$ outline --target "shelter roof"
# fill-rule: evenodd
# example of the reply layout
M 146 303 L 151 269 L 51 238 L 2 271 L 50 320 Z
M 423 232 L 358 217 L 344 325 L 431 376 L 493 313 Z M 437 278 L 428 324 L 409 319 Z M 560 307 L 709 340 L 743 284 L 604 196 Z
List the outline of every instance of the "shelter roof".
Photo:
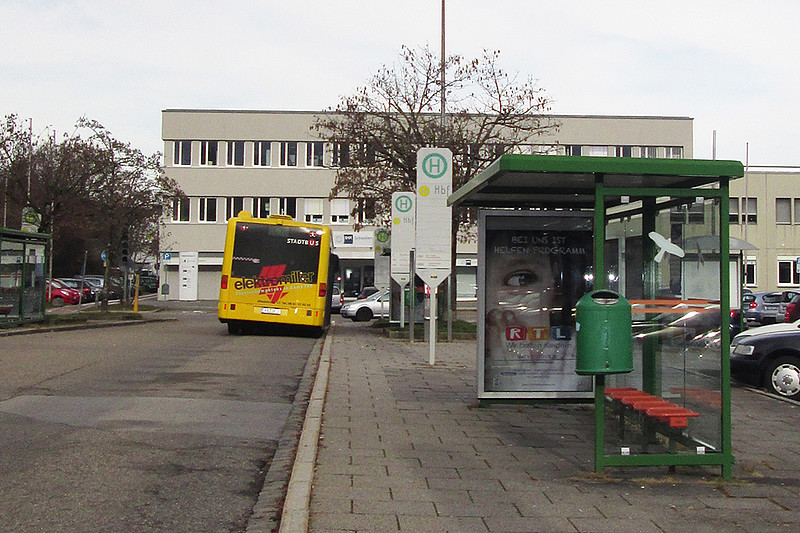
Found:
M 502 207 L 594 208 L 595 183 L 601 177 L 605 188 L 624 188 L 667 189 L 713 187 L 723 180 L 742 177 L 744 173 L 743 165 L 737 161 L 678 159 L 657 159 L 532 155 L 511 155 L 502 155 L 485 170 L 449 196 L 447 205 L 458 206 Z

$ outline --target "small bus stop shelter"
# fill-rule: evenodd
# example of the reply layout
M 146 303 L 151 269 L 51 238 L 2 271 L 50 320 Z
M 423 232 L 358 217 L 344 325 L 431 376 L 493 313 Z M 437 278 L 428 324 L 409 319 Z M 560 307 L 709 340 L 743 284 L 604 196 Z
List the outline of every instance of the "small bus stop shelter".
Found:
M 513 224 L 499 223 L 501 239 L 492 240 L 492 228 L 480 228 L 479 263 L 487 266 L 479 269 L 478 362 L 479 394 L 523 394 L 532 382 L 544 385 L 556 359 L 562 374 L 575 369 L 575 304 L 582 293 L 600 289 L 614 292 L 630 303 L 633 369 L 592 375 L 586 401 L 594 401 L 595 433 L 595 471 L 611 466 L 638 466 L 719 465 L 726 480 L 732 473 L 730 383 L 730 297 L 732 284 L 740 284 L 729 263 L 729 181 L 744 175 L 741 162 L 673 159 L 648 159 L 518 155 L 505 155 L 449 197 L 448 205 L 480 208 L 482 225 L 494 214 L 514 219 Z M 566 254 L 583 251 L 579 243 L 555 246 L 570 241 L 558 231 L 581 226 L 569 217 L 589 220 L 588 261 L 570 259 Z M 494 254 L 512 255 L 517 263 L 492 290 Z M 489 337 L 501 318 L 500 341 L 494 344 Z M 537 226 L 535 233 L 518 226 L 529 221 Z M 556 279 L 552 287 L 541 287 L 540 279 Z M 522 213 L 535 213 L 539 218 L 513 218 Z
M 41 320 L 44 318 L 46 262 L 45 251 L 51 235 L 0 228 L 0 325 L 10 325 Z

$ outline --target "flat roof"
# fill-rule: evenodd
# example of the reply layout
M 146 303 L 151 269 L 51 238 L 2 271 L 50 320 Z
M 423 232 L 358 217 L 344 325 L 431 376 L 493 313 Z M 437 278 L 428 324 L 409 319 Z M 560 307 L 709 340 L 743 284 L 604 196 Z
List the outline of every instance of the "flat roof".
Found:
M 447 205 L 456 206 L 504 207 L 535 207 L 594 208 L 595 180 L 602 176 L 604 186 L 608 188 L 645 188 L 649 189 L 696 188 L 717 184 L 724 178 L 733 179 L 744 176 L 743 164 L 738 161 L 679 159 L 658 159 L 570 156 L 532 155 L 502 155 L 485 170 L 449 196 Z

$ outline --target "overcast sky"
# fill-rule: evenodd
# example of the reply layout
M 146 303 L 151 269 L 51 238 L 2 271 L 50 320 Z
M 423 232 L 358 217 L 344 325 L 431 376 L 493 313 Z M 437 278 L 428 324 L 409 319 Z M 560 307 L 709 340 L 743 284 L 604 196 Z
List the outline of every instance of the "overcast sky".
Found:
M 318 110 L 336 105 L 341 96 L 364 84 L 381 65 L 394 63 L 401 46 L 440 48 L 441 0 L 366 1 L 344 0 L 253 1 L 163 0 L 0 0 L 0 113 L 32 118 L 34 133 L 72 131 L 74 122 L 83 115 L 100 121 L 118 137 L 149 153 L 162 150 L 160 110 L 172 108 Z M 447 0 L 446 52 L 474 58 L 484 49 L 500 49 L 502 67 L 535 78 L 554 101 L 553 113 L 567 114 L 688 116 L 694 118 L 694 157 L 712 158 L 712 131 L 717 130 L 717 158 L 744 160 L 748 142 L 750 165 L 800 165 L 797 125 L 800 121 L 798 53 L 800 49 L 800 3 L 795 0 L 672 0 L 668 2 L 626 1 Z

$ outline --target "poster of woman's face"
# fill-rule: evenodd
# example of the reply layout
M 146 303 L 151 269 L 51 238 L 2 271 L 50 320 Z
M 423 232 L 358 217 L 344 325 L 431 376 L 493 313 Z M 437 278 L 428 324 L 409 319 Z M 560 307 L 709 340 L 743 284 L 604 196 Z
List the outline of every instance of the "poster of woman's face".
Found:
M 572 230 L 568 228 L 532 229 L 531 218 L 526 218 L 520 229 L 511 229 L 507 223 L 500 229 L 486 229 L 485 234 L 485 281 L 484 390 L 497 392 L 550 391 L 591 391 L 591 380 L 576 375 L 574 371 L 575 349 L 575 324 L 573 308 L 578 299 L 591 288 L 592 233 L 584 228 Z

